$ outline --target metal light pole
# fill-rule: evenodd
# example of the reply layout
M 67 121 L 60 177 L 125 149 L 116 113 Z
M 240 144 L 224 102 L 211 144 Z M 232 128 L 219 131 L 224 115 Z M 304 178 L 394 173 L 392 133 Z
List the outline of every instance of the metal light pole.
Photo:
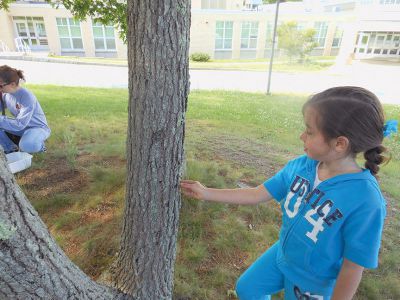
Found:
M 280 0 L 277 0 L 276 5 L 276 9 L 274 25 L 273 37 L 272 44 L 272 48 L 270 61 L 269 70 L 268 80 L 267 89 L 267 95 L 271 95 L 270 94 L 271 76 L 274 54 L 276 40 L 276 36 L 278 17 Z

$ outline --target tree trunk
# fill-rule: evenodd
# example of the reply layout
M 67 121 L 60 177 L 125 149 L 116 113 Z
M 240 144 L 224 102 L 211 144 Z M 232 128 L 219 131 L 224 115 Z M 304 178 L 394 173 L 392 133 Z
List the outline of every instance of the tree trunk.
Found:
M 189 88 L 188 57 L 190 19 L 190 0 L 128 0 L 128 37 L 129 85 L 130 97 L 127 148 L 128 171 L 125 213 L 120 252 L 115 266 L 115 285 L 126 294 L 112 288 L 95 283 L 69 260 L 50 235 L 46 227 L 17 184 L 8 169 L 3 153 L 0 149 L 0 299 L 132 299 L 172 299 L 173 269 L 175 261 L 180 202 L 179 183 L 183 161 L 184 122 Z
M 100 285 L 93 281 L 69 260 L 50 235 L 46 227 L 17 184 L 13 176 L 7 168 L 3 151 L 0 149 L 0 299 L 128 299 L 128 297 L 117 291 L 108 287 Z
M 127 164 L 128 168 L 125 212 L 120 250 L 115 269 L 115 277 L 116 287 L 138 299 L 172 299 L 173 273 L 176 254 L 176 245 L 180 205 L 180 194 L 179 183 L 183 162 L 184 123 L 189 89 L 188 58 L 190 20 L 190 0 L 128 0 L 128 35 L 129 93 L 129 119 L 127 143 Z

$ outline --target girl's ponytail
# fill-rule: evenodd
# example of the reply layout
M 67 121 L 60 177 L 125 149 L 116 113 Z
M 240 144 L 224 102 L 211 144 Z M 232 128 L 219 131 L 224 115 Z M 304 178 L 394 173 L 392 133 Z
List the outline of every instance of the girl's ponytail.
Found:
M 375 176 L 376 176 L 380 169 L 379 165 L 383 163 L 384 162 L 388 161 L 388 158 L 380 154 L 386 152 L 386 148 L 384 146 L 380 145 L 379 146 L 375 147 L 364 152 L 364 157 L 366 161 L 365 163 L 365 167 L 370 170 L 371 173 Z
M 25 76 L 24 78 L 23 72 L 24 71 L 20 70 L 15 69 L 17 74 L 19 78 L 25 81 Z

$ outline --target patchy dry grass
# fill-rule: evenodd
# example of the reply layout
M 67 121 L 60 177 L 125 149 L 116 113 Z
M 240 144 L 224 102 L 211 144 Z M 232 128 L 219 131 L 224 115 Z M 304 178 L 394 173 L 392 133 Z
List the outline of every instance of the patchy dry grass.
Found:
M 33 167 L 17 175 L 17 180 L 50 229 L 53 235 L 70 258 L 88 274 L 97 279 L 111 264 L 118 249 L 119 237 L 123 208 L 126 170 L 125 143 L 127 120 L 127 91 L 115 90 L 37 86 L 32 87 L 47 114 L 53 133 L 48 143 L 48 153 L 34 156 Z M 186 176 L 213 187 L 236 187 L 243 184 L 253 186 L 260 183 L 273 174 L 289 159 L 302 153 L 302 147 L 298 137 L 302 128 L 301 106 L 306 97 L 301 95 L 284 95 L 268 96 L 248 93 L 195 91 L 190 95 L 185 145 L 187 160 Z M 175 275 L 175 299 L 236 299 L 233 292 L 236 279 L 250 264 L 278 238 L 280 223 L 280 208 L 275 204 L 250 207 L 225 205 L 185 199 L 182 205 L 178 253 Z M 400 254 L 398 248 L 400 241 L 400 192 L 398 183 L 400 179 L 400 147 L 399 134 L 385 142 L 392 153 L 392 162 L 382 169 L 381 182 L 389 203 L 388 216 L 383 238 L 379 270 L 366 271 L 356 299 L 400 299 Z M 389 118 L 399 118 L 400 106 L 385 106 Z M 282 300 L 282 294 L 273 298 Z

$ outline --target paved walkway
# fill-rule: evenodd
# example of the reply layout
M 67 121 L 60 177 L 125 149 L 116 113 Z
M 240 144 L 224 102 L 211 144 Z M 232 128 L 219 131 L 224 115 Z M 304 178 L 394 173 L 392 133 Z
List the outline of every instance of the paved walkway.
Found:
M 271 93 L 283 92 L 311 94 L 333 86 L 346 85 L 362 86 L 376 93 L 383 103 L 400 104 L 400 63 L 375 63 L 355 62 L 350 66 L 334 66 L 327 70 L 319 72 L 299 73 L 294 74 L 278 72 L 272 73 Z M 0 59 L 0 65 L 6 64 L 24 70 L 28 83 L 41 84 L 50 84 L 72 86 L 80 86 L 114 88 L 125 88 L 129 85 L 127 67 L 69 64 Z M 216 89 L 235 90 L 255 92 L 266 92 L 268 76 L 266 72 L 205 70 L 190 70 L 191 89 L 206 89 L 211 90 Z

